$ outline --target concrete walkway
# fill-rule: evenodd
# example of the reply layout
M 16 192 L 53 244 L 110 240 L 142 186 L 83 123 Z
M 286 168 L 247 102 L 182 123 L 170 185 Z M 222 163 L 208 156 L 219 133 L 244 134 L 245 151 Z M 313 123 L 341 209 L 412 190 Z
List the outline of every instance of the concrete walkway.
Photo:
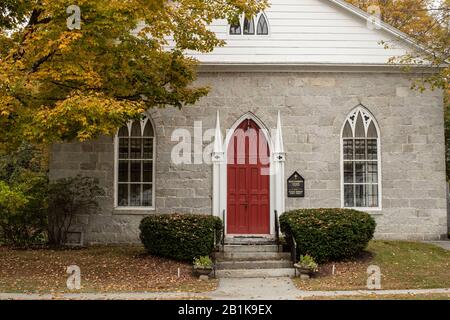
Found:
M 296 288 L 291 279 L 286 277 L 287 278 L 224 278 L 220 280 L 218 289 L 208 295 L 211 299 L 222 300 L 232 300 L 236 299 L 241 300 L 289 300 L 298 298 L 300 291 Z
M 450 251 L 450 240 L 445 240 L 447 241 L 426 241 L 425 243 L 433 244 L 442 248 Z
M 176 299 L 202 299 L 225 300 L 291 300 L 304 299 L 310 297 L 329 297 L 350 296 L 373 295 L 440 294 L 450 294 L 450 288 L 438 289 L 394 290 L 379 290 L 375 291 L 365 290 L 343 291 L 303 291 L 296 288 L 290 278 L 231 278 L 220 280 L 218 289 L 212 292 L 198 293 L 169 292 L 139 293 L 94 293 L 40 294 L 4 293 L 0 293 L 0 300 L 48 300 L 57 299 L 80 300 L 153 300 L 165 299 L 169 300 Z

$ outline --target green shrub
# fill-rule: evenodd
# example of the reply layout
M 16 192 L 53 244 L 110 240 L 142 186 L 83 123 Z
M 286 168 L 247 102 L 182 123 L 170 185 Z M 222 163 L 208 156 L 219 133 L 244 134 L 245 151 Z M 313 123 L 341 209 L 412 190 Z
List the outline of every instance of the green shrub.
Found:
M 66 243 L 67 237 L 67 232 L 70 231 L 75 215 L 82 213 L 90 213 L 98 209 L 98 197 L 104 195 L 104 191 L 98 185 L 97 179 L 89 177 L 83 177 L 79 175 L 78 176 L 59 179 L 50 183 L 48 195 L 48 238 L 49 244 L 58 246 Z
M 163 215 L 155 215 L 149 216 L 143 219 L 140 224 L 140 238 L 146 249 L 150 254 L 185 261 L 192 261 L 197 257 L 210 255 L 214 249 L 214 234 L 216 234 L 216 242 L 220 239 L 222 228 L 222 223 L 220 219 L 214 216 L 185 214 L 167 214 Z
M 37 244 L 43 244 L 46 240 L 46 236 L 45 232 L 47 224 L 47 204 L 46 199 L 48 187 L 48 179 L 46 174 L 47 168 L 45 150 L 29 144 L 23 143 L 17 150 L 0 155 L 0 237 L 2 243 L 10 245 L 24 247 Z
M 288 238 L 292 236 L 297 241 L 297 255 L 310 255 L 319 263 L 330 261 L 336 261 L 354 257 L 358 255 L 367 247 L 368 243 L 373 237 L 376 225 L 375 221 L 369 214 L 349 209 L 301 209 L 284 213 L 280 218 L 280 226 L 282 231 Z

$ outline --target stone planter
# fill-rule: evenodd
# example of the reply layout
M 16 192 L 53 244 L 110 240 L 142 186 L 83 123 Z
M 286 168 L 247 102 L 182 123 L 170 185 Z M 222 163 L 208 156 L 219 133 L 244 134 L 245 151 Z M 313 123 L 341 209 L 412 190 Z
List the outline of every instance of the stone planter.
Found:
M 194 266 L 193 269 L 195 275 L 200 276 L 204 275 L 208 276 L 212 272 L 213 268 L 211 267 L 202 267 Z
M 307 268 L 303 267 L 298 264 L 294 264 L 294 266 L 301 278 L 309 278 L 313 276 L 316 272 L 315 270 L 311 268 Z

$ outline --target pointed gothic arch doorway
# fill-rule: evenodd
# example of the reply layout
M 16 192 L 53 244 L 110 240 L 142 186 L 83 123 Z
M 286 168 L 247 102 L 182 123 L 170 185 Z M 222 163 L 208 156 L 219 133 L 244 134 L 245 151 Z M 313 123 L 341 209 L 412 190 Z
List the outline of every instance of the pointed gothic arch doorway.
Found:
M 234 131 L 228 144 L 227 151 L 227 233 L 235 235 L 263 235 L 270 234 L 270 150 L 269 143 L 261 127 L 252 118 L 247 118 L 242 121 Z

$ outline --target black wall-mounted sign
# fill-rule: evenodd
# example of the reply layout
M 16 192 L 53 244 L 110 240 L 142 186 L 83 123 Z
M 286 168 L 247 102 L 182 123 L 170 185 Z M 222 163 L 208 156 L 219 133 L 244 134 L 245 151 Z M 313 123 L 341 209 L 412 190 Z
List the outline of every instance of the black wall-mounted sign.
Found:
M 297 172 L 295 172 L 288 178 L 287 183 L 287 193 L 288 197 L 293 198 L 305 197 L 305 182 L 304 178 Z

